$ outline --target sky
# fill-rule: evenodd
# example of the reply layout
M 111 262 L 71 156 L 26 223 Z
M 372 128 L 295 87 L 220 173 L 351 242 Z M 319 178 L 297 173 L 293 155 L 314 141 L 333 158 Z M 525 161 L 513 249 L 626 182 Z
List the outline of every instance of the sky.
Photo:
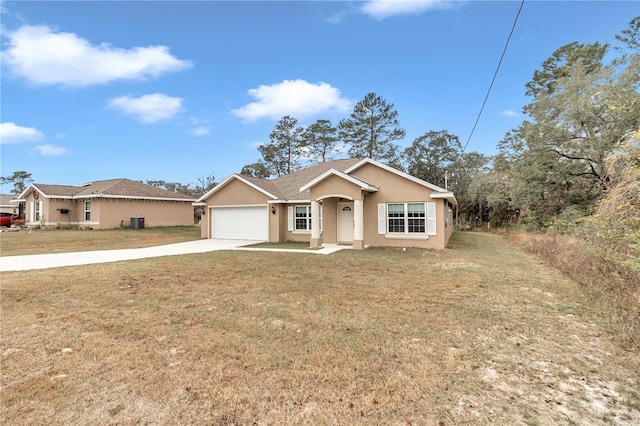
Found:
M 395 142 L 403 149 L 428 131 L 448 130 L 466 144 L 492 80 L 522 1 L 203 1 L 5 1 L 0 2 L 1 38 L 0 117 L 0 176 L 9 176 L 15 171 L 27 171 L 37 183 L 71 185 L 106 179 L 159 180 L 189 184 L 213 175 L 218 182 L 261 158 L 257 147 L 269 142 L 269 134 L 282 116 L 291 115 L 304 128 L 319 119 L 328 119 L 335 125 L 351 113 L 355 104 L 372 91 L 394 106 L 407 137 Z M 524 121 L 521 108 L 531 100 L 525 94 L 525 84 L 556 49 L 570 42 L 615 44 L 615 38 L 640 12 L 639 1 L 527 1 L 524 5 L 484 110 L 466 150 L 492 155 L 504 134 Z

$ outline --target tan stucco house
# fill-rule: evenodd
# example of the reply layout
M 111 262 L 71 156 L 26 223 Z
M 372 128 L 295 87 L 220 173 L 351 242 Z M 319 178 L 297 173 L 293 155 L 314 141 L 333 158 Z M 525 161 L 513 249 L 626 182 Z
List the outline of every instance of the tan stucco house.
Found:
M 262 179 L 233 174 L 200 198 L 195 204 L 204 208 L 201 226 L 202 238 L 241 239 L 276 242 L 287 241 L 310 241 L 311 247 L 318 247 L 323 244 L 347 244 L 358 250 L 370 246 L 418 247 L 440 249 L 445 248 L 454 229 L 452 211 L 457 202 L 453 193 L 371 159 L 346 159 L 325 162 L 276 179 Z
M 12 203 L 13 200 L 17 199 L 17 196 L 12 194 L 0 194 L 0 212 L 7 213 L 18 214 L 18 203 Z
M 27 224 L 49 226 L 89 226 L 96 229 L 128 227 L 132 224 L 131 218 L 138 218 L 134 221 L 137 226 L 147 227 L 162 226 L 185 226 L 194 224 L 193 198 L 188 196 L 123 178 L 91 182 L 79 185 L 57 185 L 33 183 L 19 195 L 19 201 L 25 202 L 25 219 Z

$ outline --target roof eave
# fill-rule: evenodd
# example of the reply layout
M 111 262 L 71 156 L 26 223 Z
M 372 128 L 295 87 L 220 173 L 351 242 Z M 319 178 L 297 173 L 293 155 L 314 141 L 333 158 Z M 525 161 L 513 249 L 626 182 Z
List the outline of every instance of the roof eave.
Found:
M 371 164 L 390 172 L 426 187 L 435 191 L 442 192 L 446 192 L 445 189 L 433 184 L 413 176 L 389 166 L 378 162 L 369 158 L 365 158 L 346 170 L 345 171 L 346 174 L 349 174 L 366 164 Z
M 453 193 L 448 191 L 446 192 L 435 192 L 430 195 L 430 198 L 435 199 L 445 199 L 449 201 L 454 205 L 458 206 L 458 203 Z
M 356 185 L 360 186 L 361 190 L 372 192 L 377 192 L 378 188 L 353 176 L 351 176 L 345 173 L 332 168 L 301 187 L 299 191 L 304 192 L 308 190 L 312 187 L 321 182 L 327 178 L 331 176 L 337 176 L 350 182 Z
M 224 180 L 224 181 L 217 185 L 205 194 L 199 198 L 196 202 L 203 202 L 212 195 L 223 187 L 230 183 L 233 179 L 239 180 L 249 186 L 273 199 L 277 199 L 279 198 L 268 191 L 262 188 L 243 178 L 242 175 L 236 174 L 232 174 Z

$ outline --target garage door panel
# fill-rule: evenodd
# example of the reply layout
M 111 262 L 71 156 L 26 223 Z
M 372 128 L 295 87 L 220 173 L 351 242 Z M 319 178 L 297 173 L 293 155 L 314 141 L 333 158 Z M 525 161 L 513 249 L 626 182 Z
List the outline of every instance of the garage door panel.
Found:
M 267 206 L 253 206 L 249 207 L 216 207 L 212 209 L 211 219 L 212 221 L 212 237 L 218 239 L 260 240 L 264 241 L 268 240 L 268 213 Z

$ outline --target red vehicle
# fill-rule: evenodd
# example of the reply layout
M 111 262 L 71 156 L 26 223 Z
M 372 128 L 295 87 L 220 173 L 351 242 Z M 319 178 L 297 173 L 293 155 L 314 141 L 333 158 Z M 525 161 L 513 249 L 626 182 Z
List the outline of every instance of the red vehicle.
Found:
M 0 226 L 10 227 L 13 223 L 15 218 L 17 217 L 17 215 L 10 213 L 4 212 L 0 212 Z

